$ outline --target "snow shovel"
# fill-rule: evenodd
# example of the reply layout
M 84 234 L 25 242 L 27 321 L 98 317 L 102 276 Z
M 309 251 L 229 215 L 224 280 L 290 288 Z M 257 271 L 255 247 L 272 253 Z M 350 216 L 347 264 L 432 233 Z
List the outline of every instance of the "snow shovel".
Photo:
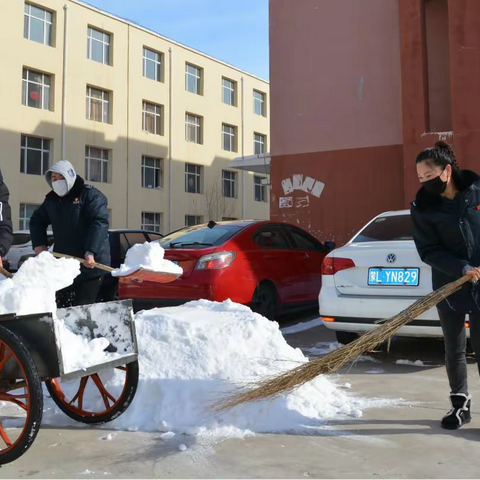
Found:
M 141 284 L 145 281 L 156 283 L 169 283 L 174 281 L 179 278 L 182 274 L 163 272 L 157 272 L 140 266 L 134 271 L 125 275 L 118 275 L 117 278 L 127 278 Z M 54 256 L 58 258 L 67 258 L 76 260 L 85 265 L 87 260 L 76 257 L 56 252 L 49 252 Z M 94 262 L 94 267 L 107 272 L 111 273 L 116 269 L 105 265 Z

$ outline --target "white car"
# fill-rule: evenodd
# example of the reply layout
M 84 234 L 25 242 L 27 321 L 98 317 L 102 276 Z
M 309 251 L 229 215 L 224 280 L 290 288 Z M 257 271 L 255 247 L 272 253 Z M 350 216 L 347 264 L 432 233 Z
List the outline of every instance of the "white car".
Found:
M 374 321 L 392 317 L 432 291 L 431 268 L 421 261 L 413 241 L 411 219 L 409 210 L 383 213 L 370 222 L 344 246 L 331 252 L 325 259 L 322 268 L 322 286 L 319 297 L 319 311 L 324 325 L 336 332 L 337 340 L 341 343 L 346 344 L 356 339 L 359 333 L 364 333 L 376 327 Z M 442 337 L 442 332 L 437 311 L 434 307 L 401 329 L 397 335 L 417 337 Z
M 23 231 L 15 231 L 13 234 L 13 241 L 12 246 L 9 251 L 6 257 L 9 263 L 9 269 L 14 272 L 18 270 L 18 263 L 21 257 L 28 254 L 33 254 L 33 251 L 30 233 L 27 229 Z M 49 247 L 53 242 L 53 232 L 47 232 L 48 242 Z

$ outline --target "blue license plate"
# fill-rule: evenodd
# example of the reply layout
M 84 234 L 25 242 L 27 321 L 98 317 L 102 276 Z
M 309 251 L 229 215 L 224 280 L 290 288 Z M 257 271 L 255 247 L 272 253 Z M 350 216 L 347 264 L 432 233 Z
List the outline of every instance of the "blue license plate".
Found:
M 401 269 L 389 268 L 370 268 L 368 276 L 368 286 L 419 286 L 419 268 L 405 268 Z

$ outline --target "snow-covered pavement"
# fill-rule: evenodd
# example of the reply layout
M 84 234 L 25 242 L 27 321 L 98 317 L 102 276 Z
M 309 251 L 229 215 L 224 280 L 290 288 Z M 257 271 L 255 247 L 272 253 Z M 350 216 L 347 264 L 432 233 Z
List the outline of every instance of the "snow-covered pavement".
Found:
M 475 456 L 464 453 L 475 449 L 480 439 L 480 411 L 474 409 L 473 423 L 458 432 L 448 432 L 440 429 L 438 420 L 447 408 L 448 389 L 443 367 L 434 366 L 442 363 L 441 342 L 429 340 L 401 340 L 392 342 L 390 355 L 383 351 L 369 355 L 378 362 L 359 362 L 332 379 L 341 391 L 362 398 L 404 399 L 402 403 L 381 408 L 364 409 L 362 419 L 348 416 L 323 422 L 300 434 L 259 434 L 239 438 L 176 434 L 164 436 L 162 432 L 136 432 L 116 431 L 94 428 L 44 427 L 27 455 L 0 470 L 1 478 L 225 478 L 359 478 L 407 477 L 478 478 L 478 465 Z M 306 349 L 324 348 L 335 340 L 332 334 L 323 327 L 316 326 L 312 329 L 285 336 L 290 345 Z M 469 365 L 474 395 L 479 395 L 475 365 Z M 421 361 L 423 365 L 407 364 L 397 360 Z

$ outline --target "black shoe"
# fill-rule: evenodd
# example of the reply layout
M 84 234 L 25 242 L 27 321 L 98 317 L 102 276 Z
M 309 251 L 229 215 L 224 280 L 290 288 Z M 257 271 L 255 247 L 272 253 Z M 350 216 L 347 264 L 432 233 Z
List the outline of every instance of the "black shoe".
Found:
M 466 394 L 459 393 L 457 394 L 451 394 L 450 398 L 452 405 L 452 409 L 448 413 L 442 420 L 441 425 L 443 428 L 452 430 L 460 428 L 464 424 L 470 423 L 471 419 L 470 409 L 471 405 L 471 396 Z

